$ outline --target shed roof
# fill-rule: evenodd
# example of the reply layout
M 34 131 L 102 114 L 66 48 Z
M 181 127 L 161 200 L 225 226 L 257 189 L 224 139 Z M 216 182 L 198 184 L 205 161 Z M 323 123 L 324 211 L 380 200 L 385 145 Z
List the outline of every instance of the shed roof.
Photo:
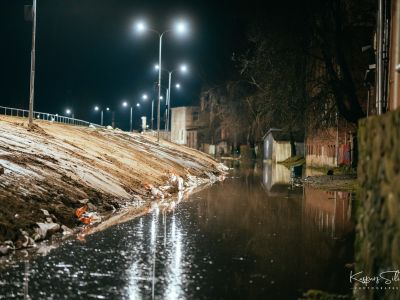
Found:
M 283 142 L 284 141 L 290 141 L 290 133 L 288 132 L 284 132 L 282 129 L 272 128 L 268 130 L 268 131 L 264 136 L 263 138 L 265 139 L 269 134 L 271 134 L 274 140 L 277 141 Z M 304 142 L 304 132 L 294 131 L 296 132 L 292 132 L 293 137 L 295 142 L 302 143 Z

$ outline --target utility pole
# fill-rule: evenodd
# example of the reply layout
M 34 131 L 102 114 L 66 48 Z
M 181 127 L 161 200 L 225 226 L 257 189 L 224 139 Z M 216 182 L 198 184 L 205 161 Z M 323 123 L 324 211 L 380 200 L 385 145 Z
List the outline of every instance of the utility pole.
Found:
M 31 62 L 30 83 L 30 87 L 29 108 L 29 126 L 32 126 L 33 122 L 33 117 L 34 95 L 35 73 L 35 54 L 36 26 L 36 19 L 37 5 L 36 0 L 33 0 L 32 13 L 33 28 L 32 31 L 32 43 L 31 58 Z

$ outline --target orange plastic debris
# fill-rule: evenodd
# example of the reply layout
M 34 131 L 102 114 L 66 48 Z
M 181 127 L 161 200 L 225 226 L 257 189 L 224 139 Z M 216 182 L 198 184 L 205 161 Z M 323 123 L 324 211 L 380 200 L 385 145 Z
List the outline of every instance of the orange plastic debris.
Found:
M 75 214 L 77 218 L 80 218 L 81 217 L 83 213 L 85 213 L 88 208 L 88 205 L 85 205 L 81 207 L 77 209 L 76 208 Z
M 84 216 L 79 219 L 82 223 L 83 223 L 87 225 L 90 224 L 93 219 L 93 216 L 87 217 Z
M 144 183 L 144 188 L 148 190 L 151 190 L 153 187 L 154 186 L 148 183 Z

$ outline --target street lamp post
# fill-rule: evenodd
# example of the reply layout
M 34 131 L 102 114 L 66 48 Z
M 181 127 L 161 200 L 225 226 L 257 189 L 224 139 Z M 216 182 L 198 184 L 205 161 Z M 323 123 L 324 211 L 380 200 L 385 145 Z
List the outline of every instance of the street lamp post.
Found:
M 176 71 L 181 71 L 182 73 L 186 73 L 187 71 L 187 66 L 184 64 L 183 64 L 177 69 L 171 70 L 167 70 L 163 68 L 162 70 L 166 70 L 164 71 L 168 72 L 168 86 L 166 96 L 166 108 L 165 115 L 166 119 L 165 124 L 165 130 L 167 131 L 169 130 L 170 114 L 171 107 L 170 103 L 171 95 L 171 88 L 172 74 Z M 160 70 L 159 64 L 154 67 L 158 70 Z M 181 86 L 178 84 L 175 86 L 178 88 Z
M 162 58 L 162 42 L 164 34 L 173 30 L 174 29 L 168 29 L 161 33 L 158 31 L 147 27 L 144 22 L 140 22 L 136 24 L 136 26 L 137 30 L 141 32 L 147 30 L 156 33 L 159 37 L 159 60 L 158 67 L 159 65 L 158 88 L 158 93 L 157 114 L 157 142 L 159 142 L 160 138 L 160 108 L 161 86 L 161 80 Z M 175 29 L 178 33 L 185 33 L 187 29 L 185 23 L 181 22 L 180 22 L 176 24 Z
M 66 109 L 66 111 L 65 111 L 67 115 L 71 115 L 71 119 L 70 117 L 69 122 L 71 124 L 74 124 L 74 114 L 71 109 Z
M 103 114 L 104 112 L 102 108 L 101 111 L 101 124 L 100 122 L 101 126 L 103 126 Z M 99 111 L 101 109 L 97 106 L 95 106 L 94 110 L 97 111 Z
M 131 104 L 130 109 L 130 132 L 132 132 L 133 112 L 133 108 Z M 129 102 L 125 101 L 122 103 L 123 107 L 128 107 L 128 103 Z
M 36 23 L 37 1 L 33 0 L 32 13 L 33 20 L 32 39 L 31 60 L 31 66 L 30 83 L 30 87 L 29 108 L 29 125 L 30 127 L 33 123 L 33 117 L 34 95 L 35 73 L 35 61 L 36 29 Z

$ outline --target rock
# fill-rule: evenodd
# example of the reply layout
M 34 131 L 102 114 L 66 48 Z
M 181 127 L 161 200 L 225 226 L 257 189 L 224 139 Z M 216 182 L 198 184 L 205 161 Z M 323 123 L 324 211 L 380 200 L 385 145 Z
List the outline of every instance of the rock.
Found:
M 0 175 L 3 175 L 4 173 L 4 167 L 1 167 L 0 165 Z
M 97 209 L 97 207 L 93 204 L 89 202 L 86 204 L 88 205 L 88 209 L 92 211 L 98 210 Z
M 47 210 L 43 209 L 41 209 L 41 210 L 45 216 L 50 216 L 49 212 Z
M 183 178 L 173 173 L 172 173 L 169 178 L 169 182 L 171 185 L 172 186 L 179 191 L 185 190 L 184 189 L 184 182 Z
M 36 223 L 37 226 L 39 226 L 35 228 L 35 232 L 33 236 L 33 237 L 35 241 L 42 240 L 48 237 L 49 237 L 56 232 L 58 232 L 61 228 L 59 224 L 55 223 Z
M 19 243 L 18 248 L 22 248 L 33 247 L 35 245 L 35 241 L 30 237 L 28 235 L 24 235 L 22 240 L 18 241 Z
M 82 199 L 77 201 L 83 205 L 88 203 L 89 201 L 89 199 Z
M 10 253 L 11 251 L 15 250 L 15 249 L 14 245 L 12 241 L 6 241 L 2 243 L 0 243 L 0 255 L 6 255 Z
M 68 227 L 64 225 L 61 225 L 61 230 L 62 230 L 64 235 L 68 235 L 73 234 L 73 230 Z

